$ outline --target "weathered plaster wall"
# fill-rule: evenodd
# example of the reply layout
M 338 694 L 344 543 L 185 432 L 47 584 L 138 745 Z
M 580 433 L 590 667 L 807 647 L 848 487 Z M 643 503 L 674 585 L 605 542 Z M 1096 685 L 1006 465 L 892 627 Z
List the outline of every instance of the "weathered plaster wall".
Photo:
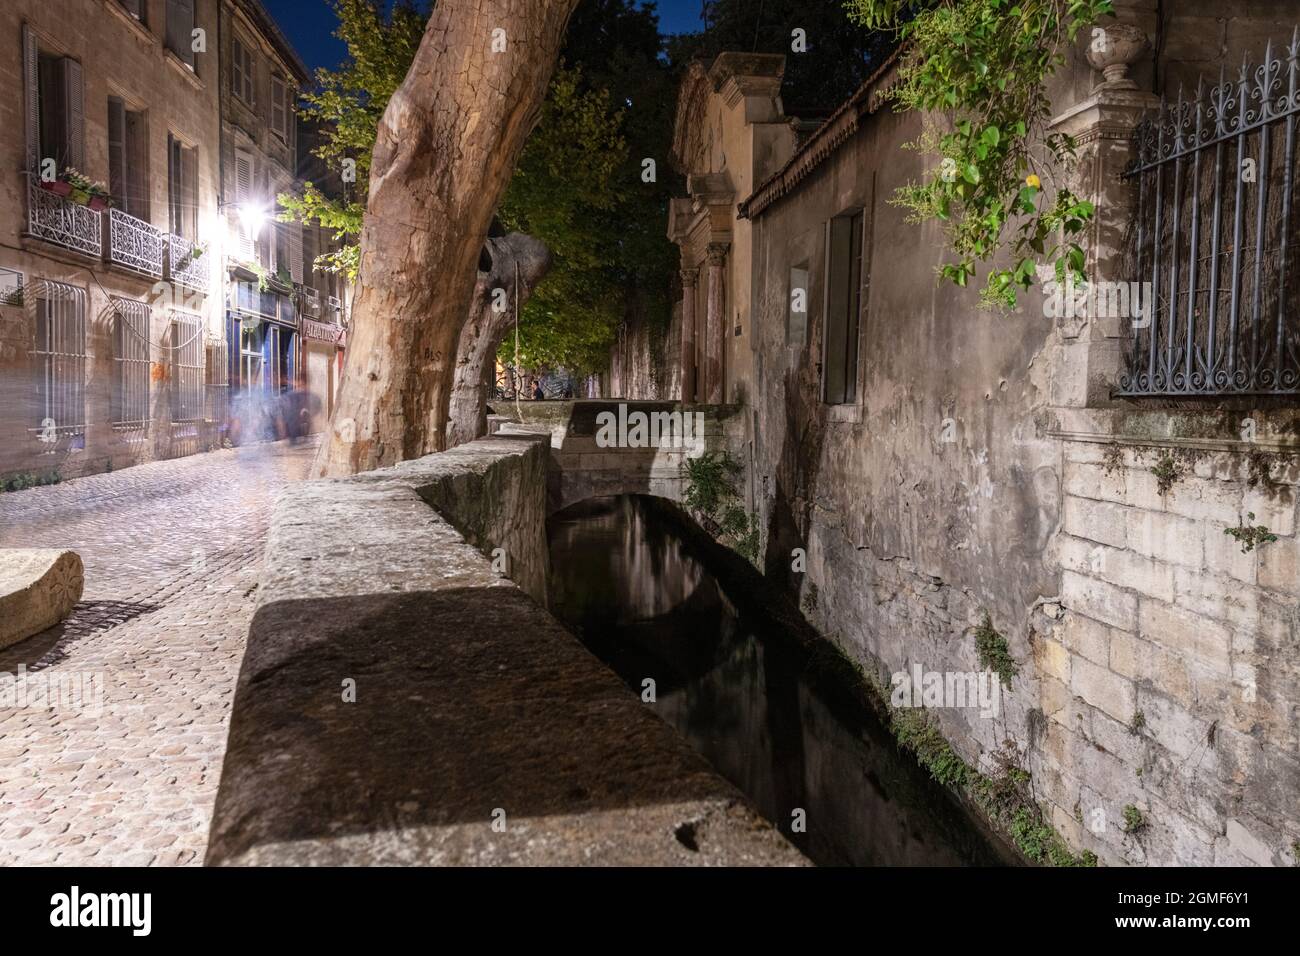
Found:
M 1047 817 L 1070 842 L 1112 863 L 1290 863 L 1300 831 L 1300 764 L 1295 757 L 1300 665 L 1293 415 L 1246 408 L 1222 421 L 1166 408 L 1140 412 L 1109 400 L 1096 409 L 1073 407 L 1093 399 L 1086 350 L 1073 347 L 1080 330 L 1057 327 L 1035 296 L 1010 316 L 981 311 L 974 295 L 935 281 L 946 240 L 936 227 L 910 224 L 888 200 L 916 171 L 899 148 L 921 131 L 917 119 L 880 112 L 791 193 L 756 217 L 754 234 L 755 450 L 767 573 L 799 589 L 805 611 L 817 627 L 884 678 L 917 664 L 931 672 L 980 670 L 973 632 L 986 611 L 1020 667 L 998 716 L 981 717 L 977 708 L 935 708 L 933 717 L 964 759 L 989 769 L 991 753 L 1012 739 Z M 831 407 L 820 402 L 826 220 L 855 207 L 867 211 L 857 404 Z M 802 349 L 784 345 L 791 268 L 810 263 L 808 342 Z M 1198 454 L 1182 487 L 1160 496 L 1150 469 L 1166 450 Z M 1244 556 L 1225 531 L 1254 513 L 1280 540 Z M 1282 452 L 1268 492 L 1250 483 L 1250 457 L 1263 447 Z M 1098 78 L 1083 72 L 1062 103 L 1080 102 Z M 1244 416 L 1257 420 L 1261 445 L 1247 444 L 1236 432 Z M 1129 804 L 1141 810 L 1148 825 L 1126 834 L 1122 815 Z M 807 573 L 792 571 L 797 548 L 807 550 Z
M 513 557 L 512 570 L 524 584 L 544 554 L 546 440 L 535 435 L 481 439 L 442 453 L 352 478 L 297 484 L 277 502 L 245 658 L 241 668 L 207 856 L 208 865 L 601 865 L 801 865 L 805 859 L 676 733 L 514 582 L 499 575 L 483 550 L 502 546 Z

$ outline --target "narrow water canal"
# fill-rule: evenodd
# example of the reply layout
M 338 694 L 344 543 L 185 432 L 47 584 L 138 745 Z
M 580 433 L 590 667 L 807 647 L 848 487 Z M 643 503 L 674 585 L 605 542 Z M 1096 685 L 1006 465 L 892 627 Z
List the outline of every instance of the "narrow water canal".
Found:
M 821 865 L 991 865 L 1014 862 L 1008 850 L 978 827 L 952 797 L 899 749 L 877 717 L 825 683 L 807 679 L 809 654 L 797 641 L 774 638 L 769 627 L 757 627 L 744 599 L 727 593 L 700 553 L 664 514 L 661 505 L 633 495 L 586 500 L 553 517 L 549 529 L 552 575 L 550 590 L 551 609 L 640 695 L 646 678 L 655 681 L 655 712 L 675 727 L 810 859 Z M 795 810 L 805 810 L 806 832 L 791 832 Z

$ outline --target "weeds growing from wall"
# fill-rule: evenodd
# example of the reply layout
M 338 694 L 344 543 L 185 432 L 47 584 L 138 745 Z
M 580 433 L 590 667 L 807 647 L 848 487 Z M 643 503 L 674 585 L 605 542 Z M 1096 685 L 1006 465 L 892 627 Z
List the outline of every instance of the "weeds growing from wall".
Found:
M 1236 539 L 1241 546 L 1242 553 L 1246 554 L 1266 544 L 1278 541 L 1278 536 L 1270 532 L 1269 528 L 1263 525 L 1252 526 L 1249 522 L 1254 521 L 1256 516 L 1252 511 L 1247 513 L 1247 522 L 1237 527 L 1226 528 L 1224 533 Z
M 684 505 L 695 514 L 710 535 L 728 545 L 752 563 L 757 563 L 759 555 L 759 520 L 757 514 L 747 511 L 735 484 L 743 468 L 726 451 L 705 453 L 695 458 L 686 458 L 681 465 L 681 473 L 686 482 Z
M 974 635 L 979 662 L 982 669 L 997 674 L 1003 686 L 1010 690 L 1012 680 L 1019 670 L 1019 666 L 1011 655 L 1007 641 L 992 625 L 990 614 L 985 610 L 981 623 L 974 631 Z
M 936 781 L 967 798 L 997 828 L 1007 836 L 1027 859 L 1043 865 L 1092 867 L 1099 863 L 1095 853 L 1086 850 L 1075 856 L 1056 830 L 1044 819 L 1031 793 L 1031 774 L 1017 764 L 1014 742 L 1006 740 L 1003 749 L 992 754 L 993 770 L 986 775 L 965 762 L 946 739 L 930 715 L 922 708 L 893 708 L 888 704 L 889 694 L 880 682 L 847 656 L 837 644 L 829 640 L 818 647 L 808 665 L 814 682 L 821 676 L 853 689 L 865 705 L 878 713 L 903 750 L 911 754 Z

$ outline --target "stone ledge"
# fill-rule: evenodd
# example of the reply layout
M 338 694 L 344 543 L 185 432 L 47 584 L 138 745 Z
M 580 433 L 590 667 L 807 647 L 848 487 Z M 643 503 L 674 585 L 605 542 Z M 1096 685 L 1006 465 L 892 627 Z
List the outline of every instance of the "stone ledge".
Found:
M 387 864 L 805 864 L 806 860 L 680 737 L 518 586 L 494 573 L 489 560 L 451 525 L 464 505 L 473 525 L 495 501 L 528 511 L 482 526 L 487 546 L 500 527 L 544 529 L 544 473 L 547 445 L 534 436 L 496 437 L 354 478 L 303 483 L 284 494 L 276 504 L 256 610 L 238 683 L 206 862 L 210 865 Z M 482 496 L 476 504 L 445 489 L 460 482 Z M 442 516 L 425 502 L 440 495 L 448 514 Z M 504 811 L 505 832 L 492 829 L 496 810 Z M 347 680 L 355 681 L 355 702 L 343 701 Z

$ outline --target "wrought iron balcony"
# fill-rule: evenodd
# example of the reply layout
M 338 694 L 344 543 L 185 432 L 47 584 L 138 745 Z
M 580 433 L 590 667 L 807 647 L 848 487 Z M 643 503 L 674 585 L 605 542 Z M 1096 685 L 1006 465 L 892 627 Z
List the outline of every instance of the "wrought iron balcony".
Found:
M 195 257 L 193 244 L 185 238 L 173 234 L 168 236 L 168 273 L 172 282 L 192 290 L 207 293 L 209 286 L 210 272 L 206 253 Z
M 163 232 L 152 225 L 115 208 L 110 208 L 106 217 L 108 242 L 107 262 L 156 279 L 161 279 L 163 275 L 164 248 L 166 236 Z
M 98 258 L 102 257 L 103 243 L 102 214 L 41 187 L 36 177 L 32 174 L 29 178 L 27 234 L 35 238 Z
M 344 325 L 345 314 L 341 301 L 338 297 L 332 295 L 327 297 L 326 311 L 325 316 L 326 320 L 338 325 Z
M 301 304 L 301 308 L 304 315 L 314 319 L 319 319 L 321 315 L 321 305 L 319 293 L 315 288 L 309 287 L 304 287 L 300 289 Z

